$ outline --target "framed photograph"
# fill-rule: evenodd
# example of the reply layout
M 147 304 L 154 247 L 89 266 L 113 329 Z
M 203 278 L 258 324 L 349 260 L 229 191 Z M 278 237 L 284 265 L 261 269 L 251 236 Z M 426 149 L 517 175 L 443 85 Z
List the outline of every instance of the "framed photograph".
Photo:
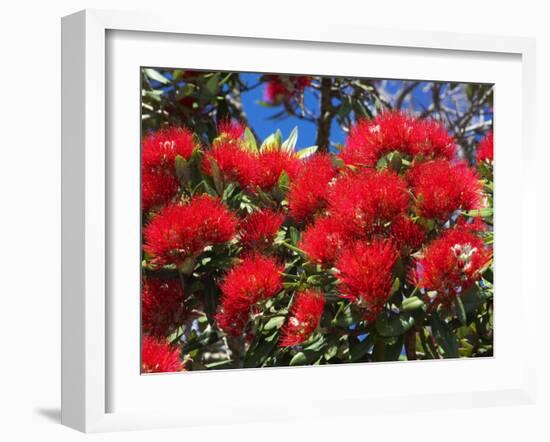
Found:
M 366 414 L 382 410 L 433 409 L 533 402 L 536 373 L 532 357 L 535 324 L 526 307 L 535 303 L 535 280 L 527 274 L 536 256 L 534 193 L 527 192 L 533 181 L 534 42 L 530 39 L 345 28 L 329 32 L 312 27 L 265 29 L 250 23 L 244 26 L 209 20 L 182 24 L 167 17 L 104 11 L 85 11 L 63 18 L 62 299 L 62 423 L 85 432 L 256 421 L 337 414 Z

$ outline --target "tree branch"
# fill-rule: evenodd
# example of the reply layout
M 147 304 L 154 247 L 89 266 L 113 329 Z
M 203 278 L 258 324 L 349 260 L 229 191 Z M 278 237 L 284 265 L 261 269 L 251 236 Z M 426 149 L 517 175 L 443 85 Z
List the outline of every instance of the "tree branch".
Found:
M 331 100 L 331 95 L 332 79 L 329 77 L 325 77 L 321 79 L 320 98 L 320 112 L 318 122 L 318 128 L 316 144 L 318 147 L 319 152 L 328 152 L 330 140 L 330 131 L 333 114 L 333 110 Z

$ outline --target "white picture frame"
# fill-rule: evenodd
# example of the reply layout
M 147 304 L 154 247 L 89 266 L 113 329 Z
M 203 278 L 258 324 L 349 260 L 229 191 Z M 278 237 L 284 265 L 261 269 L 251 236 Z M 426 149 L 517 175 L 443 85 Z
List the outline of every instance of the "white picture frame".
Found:
M 85 432 L 192 425 L 207 425 L 212 417 L 200 413 L 163 408 L 109 411 L 111 353 L 107 330 L 111 315 L 108 297 L 108 247 L 112 231 L 108 229 L 109 212 L 108 137 L 106 122 L 109 117 L 107 69 L 109 55 L 107 37 L 109 32 L 153 32 L 159 35 L 230 37 L 244 39 L 268 39 L 290 47 L 298 42 L 358 46 L 464 52 L 475 54 L 508 54 L 520 57 L 522 119 L 515 130 L 521 139 L 520 153 L 524 180 L 519 193 L 522 209 L 518 219 L 520 244 L 516 247 L 521 256 L 521 275 L 526 275 L 536 255 L 535 229 L 536 211 L 535 193 L 525 191 L 534 188 L 535 145 L 534 141 L 535 45 L 533 39 L 398 30 L 394 32 L 369 28 L 294 26 L 265 27 L 260 24 L 228 22 L 197 18 L 182 25 L 181 21 L 168 15 L 156 16 L 151 14 L 88 10 L 62 18 L 62 370 L 62 423 Z M 304 415 L 321 416 L 327 414 L 331 402 L 338 401 L 340 413 L 368 414 L 372 410 L 405 410 L 413 403 L 415 408 L 431 409 L 509 403 L 533 403 L 536 391 L 532 339 L 525 339 L 524 360 L 515 368 L 513 379 L 499 387 L 467 389 L 451 392 L 431 391 L 424 395 L 394 392 L 377 397 L 376 403 L 366 401 L 360 388 L 355 396 L 338 398 L 338 392 L 327 398 L 312 398 Z M 277 403 L 258 407 L 257 402 L 249 404 L 244 396 L 232 399 L 235 408 L 227 417 L 217 416 L 216 421 L 236 422 L 277 419 L 295 416 L 293 406 L 282 408 Z M 535 279 L 524 277 L 518 282 L 522 295 L 518 304 L 518 311 L 536 303 Z M 280 371 L 286 382 L 296 382 L 307 367 Z M 522 329 L 527 337 L 535 335 L 535 324 L 520 318 Z M 247 372 L 235 371 L 229 375 L 233 384 L 244 383 Z M 426 368 L 430 370 L 456 370 L 458 361 L 447 361 L 445 366 Z M 352 377 L 366 366 L 356 365 L 346 370 Z M 183 375 L 155 377 L 165 379 Z M 277 369 L 266 370 L 273 376 Z M 331 377 L 326 369 L 323 376 Z M 201 382 L 198 375 L 193 382 Z M 254 377 L 260 376 L 255 369 Z

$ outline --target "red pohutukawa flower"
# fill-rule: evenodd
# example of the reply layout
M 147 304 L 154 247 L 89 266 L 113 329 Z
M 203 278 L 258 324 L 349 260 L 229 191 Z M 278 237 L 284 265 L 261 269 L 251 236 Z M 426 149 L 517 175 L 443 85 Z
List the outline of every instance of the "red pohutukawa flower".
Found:
M 426 236 L 426 231 L 422 226 L 406 216 L 398 218 L 391 224 L 390 229 L 391 236 L 397 248 L 405 255 L 420 248 Z
M 144 139 L 142 143 L 142 165 L 144 169 L 158 170 L 164 168 L 171 170 L 175 167 L 175 159 L 178 155 L 187 160 L 189 159 L 197 147 L 192 133 L 182 128 L 176 127 L 172 127 L 167 129 L 162 129 L 148 135 Z
M 284 220 L 284 216 L 280 213 L 265 209 L 257 211 L 247 216 L 240 224 L 239 233 L 241 241 L 247 247 L 261 250 L 269 247 L 272 243 L 276 235 Z
M 233 214 L 224 206 L 222 202 L 206 195 L 193 198 L 188 204 L 173 204 L 165 207 L 159 214 L 154 217 L 144 229 L 145 251 L 153 255 L 157 264 L 175 264 L 179 266 L 185 264 L 188 258 L 194 258 L 203 251 L 205 247 L 212 245 L 226 242 L 233 238 L 236 232 L 237 221 Z
M 218 326 L 229 334 L 238 335 L 242 333 L 252 309 L 259 302 L 275 296 L 282 288 L 282 276 L 283 266 L 270 257 L 255 253 L 244 257 L 241 263 L 231 269 L 220 286 L 222 293 L 222 297 L 220 309 L 216 316 Z
M 294 97 L 303 92 L 305 88 L 311 84 L 312 78 L 308 76 L 288 76 L 266 75 L 265 90 L 264 94 L 265 100 L 273 104 L 277 104 Z
M 391 241 L 381 240 L 375 240 L 371 243 L 358 242 L 343 251 L 336 263 L 336 267 L 339 271 L 337 277 L 341 283 L 339 287 L 342 297 L 350 300 L 365 310 L 365 318 L 372 321 L 380 313 L 391 294 L 391 288 L 394 280 L 393 271 L 398 255 Z
M 329 213 L 341 222 L 342 228 L 359 237 L 366 237 L 381 230 L 387 222 L 391 222 L 405 214 L 409 206 L 409 196 L 405 180 L 393 172 L 364 170 L 360 173 L 350 174 L 337 180 L 329 194 Z
M 307 159 L 302 165 L 296 178 L 292 184 L 288 195 L 290 216 L 297 221 L 302 222 L 307 220 L 326 206 L 330 181 L 335 177 L 336 172 L 329 155 L 317 154 Z
M 224 180 L 236 182 L 243 188 L 252 185 L 257 173 L 258 164 L 257 157 L 237 143 L 230 140 L 226 140 L 216 143 L 211 150 L 206 153 L 201 165 L 203 172 L 209 176 L 213 175 L 212 166 L 212 161 L 215 161 Z
M 256 162 L 257 166 L 255 170 L 255 174 L 251 184 L 259 187 L 263 190 L 267 191 L 274 187 L 278 182 L 282 172 L 286 173 L 292 181 L 297 175 L 300 168 L 300 161 L 296 154 L 279 148 L 267 148 L 258 155 Z
M 492 130 L 486 137 L 482 139 L 478 146 L 477 151 L 477 162 L 485 162 L 492 163 L 494 159 L 494 153 L 493 134 Z
M 241 123 L 230 120 L 222 120 L 218 125 L 217 129 L 218 137 L 226 137 L 232 140 L 239 140 L 243 137 L 246 127 Z
M 325 297 L 320 293 L 314 290 L 308 290 L 296 293 L 296 298 L 291 308 L 290 317 L 282 329 L 278 346 L 285 347 L 297 345 L 305 342 L 318 327 L 322 316 L 325 304 Z
M 456 142 L 443 125 L 433 120 L 420 120 L 404 112 L 383 112 L 373 120 L 360 120 L 351 130 L 346 142 L 346 148 L 340 156 L 346 164 L 373 167 L 381 157 L 393 151 L 399 151 L 403 156 L 414 157 L 419 156 L 427 159 L 438 158 L 452 159 L 456 152 Z
M 482 193 L 481 184 L 477 175 L 473 169 L 462 163 L 453 164 L 442 159 L 428 162 L 415 164 L 410 170 L 408 176 L 414 194 L 416 198 L 416 211 L 421 216 L 441 220 L 447 220 L 456 210 L 470 210 L 479 208 L 482 200 Z
M 149 336 L 144 336 L 142 340 L 141 365 L 142 373 L 176 372 L 184 369 L 181 359 L 180 348 L 170 346 L 168 342 L 163 339 L 159 339 Z
M 142 285 L 142 326 L 143 330 L 146 334 L 158 337 L 164 337 L 169 335 L 178 327 L 182 325 L 186 317 L 187 312 L 184 305 L 184 291 L 178 279 L 144 278 Z
M 413 280 L 418 286 L 430 291 L 434 290 L 438 292 L 437 300 L 445 302 L 452 302 L 459 293 L 473 284 L 480 276 L 480 271 L 490 261 L 491 253 L 480 237 L 473 233 L 471 229 L 459 226 L 444 232 L 441 236 L 430 243 L 423 252 L 421 257 L 417 259 L 416 269 L 413 273 Z
M 147 211 L 152 207 L 168 203 L 178 192 L 178 183 L 176 178 L 171 173 L 165 172 L 151 171 L 147 169 L 142 169 L 142 182 L 141 186 L 142 196 L 142 210 Z
M 349 237 L 343 230 L 342 224 L 336 219 L 329 217 L 315 219 L 314 223 L 305 229 L 300 242 L 299 247 L 306 252 L 310 260 L 322 264 L 327 265 L 332 264 L 337 257 L 340 251 L 349 239 Z

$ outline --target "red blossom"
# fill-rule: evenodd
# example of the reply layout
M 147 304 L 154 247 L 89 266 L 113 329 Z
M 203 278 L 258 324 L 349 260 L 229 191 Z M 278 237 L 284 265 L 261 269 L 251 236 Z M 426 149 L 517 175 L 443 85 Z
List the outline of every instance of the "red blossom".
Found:
M 265 209 L 257 211 L 247 216 L 241 223 L 239 231 L 241 242 L 246 246 L 250 248 L 263 249 L 271 245 L 276 235 L 284 220 L 284 216 L 280 213 Z
M 379 159 L 386 154 L 395 151 L 411 158 L 417 156 L 429 159 L 434 158 L 452 159 L 456 151 L 456 145 L 455 141 L 442 124 L 433 120 L 420 120 L 409 114 L 398 111 L 384 112 L 372 120 L 360 120 L 356 125 L 352 127 L 346 143 L 346 148 L 341 156 L 345 163 L 358 166 L 374 167 Z
M 393 268 L 399 255 L 391 242 L 383 240 L 375 240 L 371 243 L 357 242 L 342 252 L 336 263 L 339 273 L 337 277 L 341 283 L 339 289 L 343 298 L 349 299 L 366 311 L 365 317 L 369 320 L 373 320 L 382 310 L 385 303 L 389 299 L 394 278 L 393 273 Z
M 300 161 L 296 154 L 281 149 L 273 148 L 262 151 L 257 158 L 257 166 L 255 170 L 255 175 L 252 181 L 252 184 L 261 188 L 262 190 L 267 191 L 277 184 L 282 172 L 286 173 L 292 181 L 297 175 L 300 168 Z
M 463 163 L 453 164 L 442 159 L 428 162 L 415 164 L 410 170 L 408 176 L 413 192 L 416 197 L 416 210 L 419 216 L 445 221 L 457 210 L 470 210 L 480 208 L 482 196 L 480 181 L 475 171 Z
M 376 172 L 364 169 L 361 173 L 349 174 L 340 178 L 331 189 L 328 200 L 330 214 L 338 220 L 347 232 L 360 238 L 367 237 L 380 231 L 386 223 L 391 222 L 405 214 L 408 209 L 410 200 L 405 180 L 396 174 L 388 170 Z
M 206 153 L 201 165 L 202 170 L 207 176 L 212 176 L 212 160 L 215 161 L 223 177 L 227 181 L 232 181 L 237 182 L 243 189 L 252 185 L 257 174 L 258 163 L 257 157 L 237 143 L 231 142 L 231 140 L 226 140 L 215 144 L 211 150 Z
M 325 304 L 325 299 L 322 294 L 314 290 L 308 290 L 296 293 L 296 299 L 292 305 L 290 317 L 282 329 L 278 346 L 285 347 L 301 344 L 307 340 L 319 325 Z
M 310 260 L 322 264 L 327 265 L 332 264 L 337 257 L 339 252 L 348 240 L 348 237 L 339 221 L 329 217 L 315 219 L 315 222 L 306 228 L 302 236 L 299 247 L 306 252 Z
M 152 170 L 166 169 L 170 171 L 175 167 L 175 159 L 178 155 L 182 157 L 186 160 L 190 158 L 196 148 L 194 137 L 192 133 L 180 127 L 173 127 L 166 129 L 162 129 L 148 135 L 144 139 L 142 143 L 142 168 Z
M 459 293 L 473 284 L 480 276 L 480 270 L 491 260 L 491 253 L 482 240 L 471 229 L 459 226 L 444 232 L 441 236 L 430 243 L 423 252 L 421 257 L 417 259 L 416 269 L 413 273 L 413 283 L 429 291 L 435 290 L 438 294 L 438 300 L 451 303 Z
M 163 172 L 152 171 L 145 169 L 142 172 L 141 180 L 142 180 L 141 186 L 142 210 L 146 211 L 155 206 L 166 204 L 177 194 L 178 188 L 178 183 L 176 178 L 172 174 Z
M 477 160 L 479 163 L 484 162 L 492 163 L 494 159 L 494 153 L 493 132 L 491 131 L 486 137 L 482 139 L 478 146 L 477 151 Z
M 411 219 L 407 217 L 402 217 L 397 219 L 391 224 L 390 229 L 391 236 L 397 248 L 403 252 L 403 254 L 407 254 L 420 248 L 426 236 L 426 231 L 422 226 Z
M 141 299 L 142 313 L 142 327 L 144 332 L 149 335 L 159 337 L 165 337 L 172 333 L 177 327 L 181 326 L 186 316 L 186 310 L 184 306 L 184 291 L 178 279 L 143 278 Z
M 265 78 L 266 78 L 264 95 L 266 101 L 273 104 L 277 104 L 301 94 L 304 90 L 307 87 L 311 84 L 312 78 L 308 76 L 290 76 L 266 75 Z
M 180 349 L 177 347 L 171 347 L 168 342 L 162 339 L 158 339 L 150 336 L 144 336 L 142 340 L 141 365 L 141 373 L 173 372 L 182 371 L 184 368 L 181 359 Z
M 329 189 L 329 184 L 336 174 L 330 155 L 317 154 L 307 159 L 302 165 L 296 178 L 291 185 L 288 197 L 289 201 L 289 213 L 292 218 L 298 222 L 302 222 L 307 220 L 326 206 Z
M 243 137 L 246 126 L 238 122 L 232 120 L 226 119 L 228 120 L 223 120 L 218 124 L 217 131 L 219 137 L 224 137 L 228 138 L 232 140 L 239 140 Z
M 173 204 L 165 207 L 159 214 L 154 217 L 144 229 L 145 251 L 153 255 L 157 263 L 162 265 L 172 263 L 178 266 L 185 264 L 188 258 L 192 259 L 202 252 L 206 246 L 227 242 L 235 235 L 237 222 L 233 214 L 218 200 L 206 195 L 193 198 L 188 204 Z
M 270 257 L 255 253 L 244 257 L 242 262 L 231 269 L 220 286 L 222 293 L 222 297 L 220 309 L 216 316 L 216 320 L 220 328 L 232 335 L 242 334 L 252 308 L 259 302 L 275 296 L 282 288 L 282 276 L 283 266 Z

